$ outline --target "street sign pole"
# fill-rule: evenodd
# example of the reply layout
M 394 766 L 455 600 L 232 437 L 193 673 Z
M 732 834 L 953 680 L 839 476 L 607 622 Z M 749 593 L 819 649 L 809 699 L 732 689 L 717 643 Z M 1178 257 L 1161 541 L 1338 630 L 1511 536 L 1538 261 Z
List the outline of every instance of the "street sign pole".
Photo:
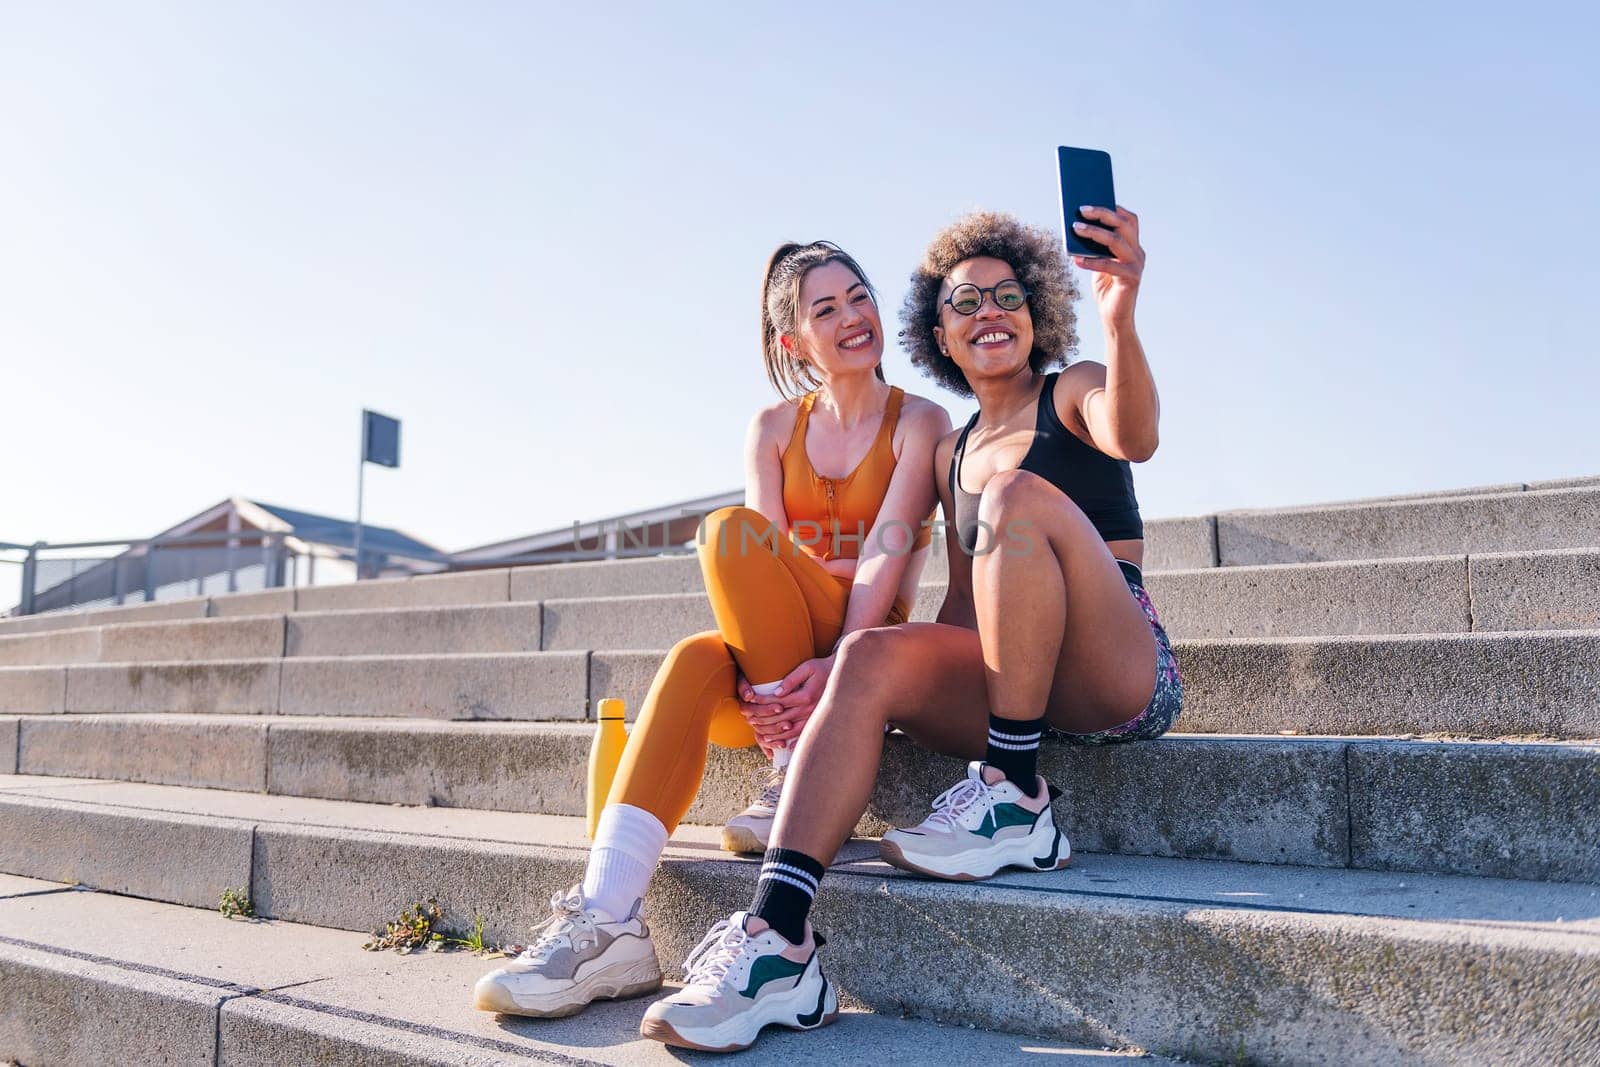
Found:
M 354 538 L 357 581 L 362 577 L 363 512 L 364 506 L 364 469 L 368 462 L 396 469 L 399 465 L 399 420 L 363 408 L 362 415 L 361 453 L 358 465 L 358 499 Z
M 358 461 L 358 501 L 354 540 L 356 575 L 357 582 L 361 579 L 361 558 L 363 523 L 364 485 L 364 469 L 366 464 L 367 444 L 367 420 L 363 414 L 361 455 Z

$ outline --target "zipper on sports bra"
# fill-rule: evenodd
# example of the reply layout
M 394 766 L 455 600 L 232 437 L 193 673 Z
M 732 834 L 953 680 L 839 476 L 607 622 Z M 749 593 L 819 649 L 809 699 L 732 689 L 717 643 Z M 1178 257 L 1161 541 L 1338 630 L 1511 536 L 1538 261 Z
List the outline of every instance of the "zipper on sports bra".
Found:
M 823 484 L 827 500 L 827 511 L 828 523 L 823 535 L 828 538 L 828 547 L 824 559 L 830 559 L 835 558 L 838 546 L 832 532 L 838 527 L 836 504 L 835 484 L 833 479 L 818 475 L 819 479 Z

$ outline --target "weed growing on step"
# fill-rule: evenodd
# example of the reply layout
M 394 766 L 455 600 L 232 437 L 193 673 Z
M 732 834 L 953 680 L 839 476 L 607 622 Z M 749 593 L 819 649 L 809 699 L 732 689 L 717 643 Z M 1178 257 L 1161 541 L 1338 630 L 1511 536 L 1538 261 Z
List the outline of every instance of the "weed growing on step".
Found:
M 484 922 L 482 915 L 475 915 L 473 929 L 463 938 L 452 938 L 448 937 L 444 939 L 447 944 L 461 946 L 478 955 L 491 951 L 493 947 L 486 944 L 483 937 Z
M 419 947 L 428 946 L 434 939 L 433 926 L 443 919 L 443 910 L 434 898 L 417 903 L 414 910 L 410 907 L 405 908 L 398 919 L 387 922 L 382 930 L 373 930 L 372 940 L 363 945 L 363 949 L 371 951 L 394 949 L 401 954 L 407 954 Z
M 457 946 L 479 955 L 493 956 L 506 954 L 504 950 L 486 942 L 484 938 L 484 918 L 475 914 L 473 928 L 463 936 L 453 936 L 443 928 L 444 910 L 434 897 L 403 910 L 398 919 L 386 923 L 382 930 L 374 930 L 372 937 L 362 948 L 369 951 L 392 949 L 405 955 L 421 947 L 431 952 L 447 951 Z
M 219 911 L 226 918 L 249 918 L 254 917 L 254 910 L 253 903 L 244 890 L 236 890 L 226 887 L 222 892 Z

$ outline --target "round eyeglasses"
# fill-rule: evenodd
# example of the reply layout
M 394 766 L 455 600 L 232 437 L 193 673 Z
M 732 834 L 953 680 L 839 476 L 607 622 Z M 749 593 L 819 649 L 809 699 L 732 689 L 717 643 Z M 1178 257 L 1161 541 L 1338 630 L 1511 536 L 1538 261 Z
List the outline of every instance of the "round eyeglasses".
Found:
M 981 288 L 971 283 L 964 283 L 955 287 L 944 303 L 950 306 L 958 313 L 964 315 L 974 315 L 981 307 L 986 294 L 992 296 L 995 305 L 1003 310 L 1014 311 L 1023 307 L 1031 293 L 1015 280 L 1007 280 L 989 288 Z

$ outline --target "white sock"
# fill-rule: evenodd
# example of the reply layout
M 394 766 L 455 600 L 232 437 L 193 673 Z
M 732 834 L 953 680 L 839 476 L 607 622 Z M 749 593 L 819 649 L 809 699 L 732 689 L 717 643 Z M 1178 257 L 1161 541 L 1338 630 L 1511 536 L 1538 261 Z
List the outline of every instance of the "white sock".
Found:
M 602 811 L 582 885 L 585 902 L 615 920 L 625 919 L 643 896 L 668 838 L 668 832 L 656 816 L 640 807 L 611 803 Z
M 773 749 L 771 756 L 772 765 L 775 769 L 782 770 L 786 768 L 792 757 L 792 746 Z M 775 681 L 758 684 L 752 684 L 751 688 L 757 694 L 767 696 L 773 695 L 782 683 L 781 679 Z

